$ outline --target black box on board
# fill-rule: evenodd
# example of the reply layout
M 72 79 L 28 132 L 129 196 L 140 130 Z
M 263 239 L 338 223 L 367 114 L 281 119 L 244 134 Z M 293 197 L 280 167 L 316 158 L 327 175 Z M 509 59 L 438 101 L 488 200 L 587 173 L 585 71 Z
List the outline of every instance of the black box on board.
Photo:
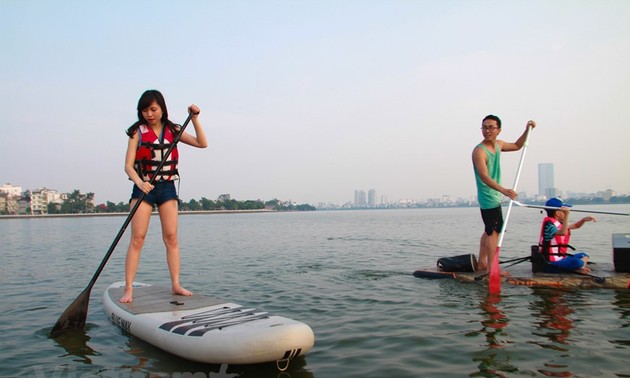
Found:
M 613 234 L 613 259 L 615 271 L 620 272 L 630 272 L 630 233 L 618 234 Z

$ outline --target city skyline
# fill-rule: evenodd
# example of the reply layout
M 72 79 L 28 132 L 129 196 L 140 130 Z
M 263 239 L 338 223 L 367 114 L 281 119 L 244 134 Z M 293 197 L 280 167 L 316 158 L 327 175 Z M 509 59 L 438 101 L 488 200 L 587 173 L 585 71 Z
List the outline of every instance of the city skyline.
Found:
M 495 114 L 503 120 L 499 138 L 513 143 L 522 133 L 528 120 L 536 120 L 517 188 L 528 193 L 537 193 L 537 163 L 554 163 L 555 186 L 590 193 L 611 188 L 620 193 L 630 193 L 630 175 L 626 174 L 630 159 L 627 99 L 630 95 L 630 2 L 615 0 L 564 3 L 535 0 L 524 2 L 417 1 L 385 0 L 238 2 L 54 2 L 36 0 L 0 2 L 0 41 L 4 53 L 0 65 L 0 110 L 4 124 L 0 147 L 0 160 L 4 162 L 0 180 L 28 188 L 49 187 L 66 193 L 76 189 L 95 193 L 97 203 L 128 201 L 132 186 L 123 169 L 128 138 L 124 132 L 137 118 L 137 100 L 146 89 L 159 89 L 165 96 L 170 120 L 183 124 L 189 104 L 197 104 L 210 147 L 198 150 L 184 145 L 180 147 L 181 198 L 215 197 L 226 192 L 237 198 L 280 198 L 302 203 L 346 203 L 355 188 L 374 188 L 389 200 L 472 196 L 476 190 L 470 153 L 482 139 L 480 124 L 486 114 Z M 503 186 L 513 183 L 521 152 L 502 154 Z M 137 16 L 148 13 L 155 23 L 181 26 L 155 31 L 154 49 L 147 49 L 147 29 Z
M 312 202 L 303 202 L 311 205 L 328 204 L 337 206 L 350 205 L 357 207 L 376 207 L 381 205 L 423 203 L 463 202 L 461 201 L 476 202 L 476 192 L 466 196 L 457 196 L 446 193 L 437 196 L 427 197 L 398 197 L 385 194 L 381 195 L 376 189 L 372 188 L 367 191 L 360 189 L 354 189 L 354 195 L 338 202 L 319 200 Z M 619 192 L 612 188 L 603 189 L 592 192 L 575 191 L 571 189 L 560 190 L 554 187 L 551 192 L 534 194 L 525 190 L 518 190 L 519 195 L 524 198 L 540 200 L 557 196 L 563 198 L 580 198 L 601 196 L 608 197 L 612 195 L 619 196 L 626 196 L 630 193 Z M 77 188 L 67 191 L 60 190 L 44 186 L 40 186 L 36 188 L 27 188 L 11 183 L 0 184 L 0 193 L 6 193 L 12 195 L 16 195 L 18 187 L 20 193 L 31 192 L 45 190 L 62 194 L 67 194 L 77 190 L 82 194 L 91 193 L 98 198 L 98 192 Z M 296 203 L 302 203 L 288 198 L 281 198 L 277 196 L 269 198 L 263 198 L 259 196 L 250 198 L 237 198 L 241 200 L 259 200 L 263 201 L 278 200 Z M 192 199 L 198 200 L 202 198 L 215 199 L 220 199 L 225 196 L 231 196 L 231 194 L 222 193 L 217 195 L 203 195 L 199 197 L 179 198 L 184 201 L 188 201 Z M 102 204 L 106 202 L 128 202 L 128 200 L 116 201 L 109 199 L 95 200 L 95 204 Z M 553 164 L 542 162 L 539 166 L 539 180 L 540 178 L 540 165 L 550 165 L 553 169 Z M 541 187 L 539 183 L 539 191 Z

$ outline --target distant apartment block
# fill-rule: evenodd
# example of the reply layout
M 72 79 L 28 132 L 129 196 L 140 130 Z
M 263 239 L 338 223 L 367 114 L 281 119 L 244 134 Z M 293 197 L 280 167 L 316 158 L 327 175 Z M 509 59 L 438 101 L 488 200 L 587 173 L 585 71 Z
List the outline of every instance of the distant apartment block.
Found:
M 551 163 L 539 163 L 538 166 L 539 193 L 540 196 L 544 196 L 547 198 L 549 198 L 557 196 L 557 190 L 554 183 L 554 165 Z
M 361 190 L 355 190 L 354 193 L 354 206 L 357 207 L 365 207 L 367 203 L 365 191 Z
M 370 189 L 367 193 L 363 190 L 354 190 L 354 200 L 351 205 L 351 207 L 358 208 L 374 208 L 378 207 L 383 204 L 383 199 L 381 199 L 381 203 L 379 204 L 378 196 L 375 189 Z
M 22 191 L 21 187 L 8 184 L 0 186 L 0 214 L 9 215 L 45 215 L 49 213 L 49 206 L 52 204 L 58 211 L 65 200 L 69 198 L 68 194 L 45 188 L 40 188 L 32 191 L 28 190 Z M 88 212 L 94 210 L 94 197 L 93 193 L 84 194 L 77 191 L 71 195 L 78 197 L 74 199 L 86 202 Z
M 370 189 L 368 192 L 368 206 L 372 207 L 376 207 L 378 205 L 377 200 L 377 194 L 375 190 L 374 189 Z
M 22 197 L 22 188 L 19 186 L 15 186 L 8 183 L 0 186 L 0 214 L 14 215 L 19 214 L 18 200 Z
M 4 193 L 10 196 L 12 196 L 16 197 L 21 195 L 22 193 L 22 188 L 19 186 L 15 186 L 8 183 L 1 186 L 0 187 L 0 193 Z
M 30 198 L 30 202 L 31 214 L 48 214 L 48 205 L 51 203 L 56 206 L 60 207 L 63 202 L 63 199 L 61 194 L 55 190 L 50 190 L 45 188 L 41 188 L 31 192 Z

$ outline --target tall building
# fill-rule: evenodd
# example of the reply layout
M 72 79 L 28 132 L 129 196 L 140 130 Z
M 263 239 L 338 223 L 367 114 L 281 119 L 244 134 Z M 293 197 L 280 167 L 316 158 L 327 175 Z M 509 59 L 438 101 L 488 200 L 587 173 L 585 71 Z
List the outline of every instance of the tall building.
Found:
M 556 195 L 556 188 L 554 184 L 554 165 L 551 163 L 540 163 L 538 166 L 539 194 L 540 196 L 544 196 L 548 198 L 555 197 Z
M 16 197 L 21 195 L 22 193 L 22 188 L 18 186 L 10 185 L 12 184 L 8 183 L 1 186 L 0 187 L 0 192 L 5 193 L 9 196 L 11 196 Z
M 31 214 L 48 214 L 48 206 L 51 202 L 60 208 L 63 202 L 61 194 L 55 190 L 51 190 L 44 188 L 40 188 L 32 191 L 30 196 L 31 200 Z
M 354 206 L 357 207 L 365 207 L 367 201 L 366 200 L 366 195 L 365 191 L 361 190 L 355 190 L 354 193 Z
M 374 189 L 370 189 L 368 192 L 368 205 L 371 207 L 376 207 L 377 205 L 377 194 L 375 190 Z

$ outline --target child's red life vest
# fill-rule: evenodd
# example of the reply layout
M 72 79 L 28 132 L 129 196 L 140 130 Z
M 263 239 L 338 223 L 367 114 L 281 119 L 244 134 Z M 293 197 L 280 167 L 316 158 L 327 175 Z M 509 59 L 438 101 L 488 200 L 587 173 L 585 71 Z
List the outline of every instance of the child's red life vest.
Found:
M 558 229 L 562 229 L 562 224 L 556 219 L 552 217 L 545 217 L 542 224 L 540 235 L 539 244 L 541 248 L 540 252 L 552 262 L 562 260 L 566 255 L 570 237 L 570 229 L 566 235 L 555 235 L 551 240 L 547 241 L 544 240 L 544 233 L 546 224 L 549 222 L 553 223 Z

